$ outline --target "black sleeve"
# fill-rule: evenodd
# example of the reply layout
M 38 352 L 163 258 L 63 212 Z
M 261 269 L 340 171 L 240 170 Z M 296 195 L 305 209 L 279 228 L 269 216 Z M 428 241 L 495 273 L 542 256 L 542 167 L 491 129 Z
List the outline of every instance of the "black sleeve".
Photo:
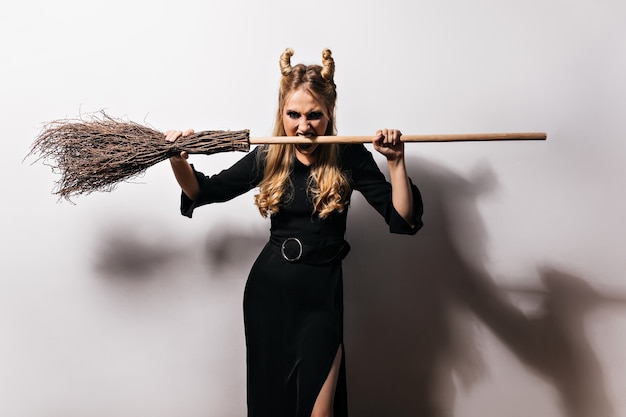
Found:
M 415 234 L 422 226 L 423 204 L 420 192 L 410 179 L 413 197 L 414 217 L 412 222 L 413 226 L 406 222 L 402 216 L 394 209 L 392 202 L 392 187 L 378 167 L 372 155 L 362 143 L 355 145 L 346 145 L 342 150 L 342 164 L 348 173 L 353 189 L 359 191 L 365 198 L 383 217 L 388 225 L 391 233 L 406 234 Z
M 263 175 L 262 169 L 259 165 L 259 158 L 257 157 L 258 147 L 246 155 L 232 166 L 212 176 L 207 176 L 197 170 L 192 166 L 200 187 L 200 192 L 196 200 L 191 200 L 185 193 L 181 193 L 181 214 L 191 218 L 195 208 L 211 203 L 228 201 L 240 195 L 245 193 L 258 185 Z

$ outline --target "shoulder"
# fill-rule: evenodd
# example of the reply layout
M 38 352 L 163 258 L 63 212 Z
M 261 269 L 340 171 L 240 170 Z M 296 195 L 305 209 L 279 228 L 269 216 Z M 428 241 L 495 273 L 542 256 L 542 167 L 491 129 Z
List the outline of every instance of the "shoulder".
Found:
M 257 146 L 248 152 L 244 157 L 240 159 L 239 163 L 242 164 L 248 165 L 252 167 L 263 167 L 265 162 L 265 156 L 266 152 L 263 146 Z
M 348 169 L 374 163 L 373 157 L 370 151 L 362 144 L 341 144 L 339 147 L 339 153 L 340 163 L 344 168 Z
M 359 158 L 372 153 L 361 143 L 356 144 L 339 144 L 339 154 L 343 161 L 345 159 L 347 160 L 355 158 Z

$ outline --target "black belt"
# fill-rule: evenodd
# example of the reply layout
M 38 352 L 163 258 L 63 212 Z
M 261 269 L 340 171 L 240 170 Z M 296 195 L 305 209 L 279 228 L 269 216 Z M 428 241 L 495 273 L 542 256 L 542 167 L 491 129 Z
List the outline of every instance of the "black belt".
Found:
M 322 245 L 312 245 L 304 243 L 301 239 L 294 237 L 283 238 L 271 237 L 270 244 L 274 251 L 282 257 L 286 261 L 292 263 L 301 263 L 314 265 L 318 265 L 341 261 L 347 255 L 350 250 L 349 244 L 344 240 L 333 243 Z

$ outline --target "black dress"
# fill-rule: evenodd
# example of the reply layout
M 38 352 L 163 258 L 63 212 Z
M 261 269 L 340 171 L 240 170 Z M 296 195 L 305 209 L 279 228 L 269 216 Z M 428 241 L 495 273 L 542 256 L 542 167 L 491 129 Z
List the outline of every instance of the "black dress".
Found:
M 344 238 L 348 209 L 341 213 L 335 212 L 325 219 L 321 219 L 315 214 L 307 190 L 309 168 L 293 157 L 291 178 L 291 192 L 287 193 L 278 213 L 271 217 L 270 239 L 253 265 L 246 284 L 243 304 L 247 351 L 247 393 L 249 417 L 310 417 L 314 403 L 323 384 L 327 377 L 336 354 L 343 341 L 343 306 L 341 261 L 350 248 Z M 340 167 L 347 173 L 352 189 L 360 191 L 366 199 L 384 218 L 393 233 L 414 234 L 421 228 L 422 202 L 418 189 L 412 184 L 415 214 L 412 227 L 396 212 L 391 203 L 391 187 L 380 171 L 371 154 L 364 145 L 340 145 Z M 191 217 L 195 207 L 210 203 L 227 201 L 256 187 L 262 178 L 264 161 L 258 155 L 260 148 L 256 148 L 230 168 L 210 177 L 196 171 L 201 193 L 195 201 L 189 200 L 183 192 L 181 208 L 182 214 Z M 347 417 L 347 402 L 344 352 L 334 402 L 334 417 Z

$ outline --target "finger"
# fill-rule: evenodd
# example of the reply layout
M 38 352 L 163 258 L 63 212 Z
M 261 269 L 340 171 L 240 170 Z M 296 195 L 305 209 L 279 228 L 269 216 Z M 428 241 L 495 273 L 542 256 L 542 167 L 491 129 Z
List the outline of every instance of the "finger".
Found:
M 401 139 L 402 134 L 400 130 L 396 129 L 395 132 L 396 140 L 398 141 L 402 140 Z
M 400 136 L 401 138 L 401 133 L 399 130 L 395 129 L 389 129 L 388 132 L 388 144 L 392 146 L 395 146 L 401 141 Z
M 394 129 L 392 131 L 391 129 L 389 133 L 390 135 L 390 142 L 392 146 L 395 146 L 397 144 L 398 140 L 398 131 Z
M 182 133 L 181 131 L 173 130 L 169 130 L 165 132 L 166 137 L 165 138 L 167 141 L 172 142 L 179 138 Z
M 190 135 L 194 133 L 194 130 L 192 129 L 189 129 L 185 130 L 182 134 L 183 137 Z
M 383 144 L 385 146 L 387 146 L 392 143 L 391 132 L 389 129 L 383 129 L 382 132 L 384 137 Z

